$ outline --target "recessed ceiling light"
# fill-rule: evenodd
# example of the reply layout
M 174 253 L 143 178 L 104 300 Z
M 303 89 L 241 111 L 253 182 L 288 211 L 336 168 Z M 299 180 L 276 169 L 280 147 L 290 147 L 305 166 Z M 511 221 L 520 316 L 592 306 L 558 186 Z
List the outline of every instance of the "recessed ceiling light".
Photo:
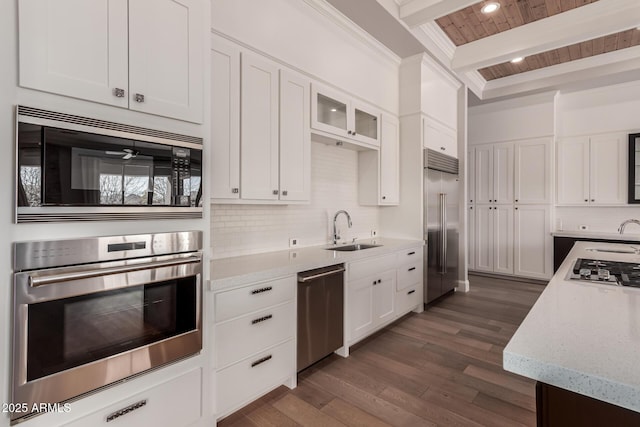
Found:
M 525 59 L 522 57 L 517 57 L 513 59 L 512 58 L 511 63 L 515 63 L 514 64 L 522 62 Z
M 496 11 L 500 8 L 500 4 L 496 2 L 488 2 L 481 8 L 481 12 L 484 14 L 488 14 L 492 13 Z
M 333 112 L 337 112 L 337 109 L 335 108 L 333 108 L 329 111 Z

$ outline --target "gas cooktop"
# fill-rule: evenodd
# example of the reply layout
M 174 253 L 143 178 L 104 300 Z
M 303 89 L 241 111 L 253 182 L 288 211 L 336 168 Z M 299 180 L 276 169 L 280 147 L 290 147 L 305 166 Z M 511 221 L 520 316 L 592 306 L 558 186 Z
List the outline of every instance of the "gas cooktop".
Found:
M 568 279 L 590 281 L 630 287 L 640 287 L 640 263 L 635 263 L 577 258 L 573 268 L 569 275 Z

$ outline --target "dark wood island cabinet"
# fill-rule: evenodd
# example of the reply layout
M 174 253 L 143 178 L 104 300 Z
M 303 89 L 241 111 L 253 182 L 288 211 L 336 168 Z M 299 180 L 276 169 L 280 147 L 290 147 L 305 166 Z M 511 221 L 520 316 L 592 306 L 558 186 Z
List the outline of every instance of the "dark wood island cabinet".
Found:
M 635 427 L 640 426 L 640 413 L 589 397 L 540 382 L 536 382 L 536 403 L 537 427 L 602 427 L 606 426 L 625 427 Z

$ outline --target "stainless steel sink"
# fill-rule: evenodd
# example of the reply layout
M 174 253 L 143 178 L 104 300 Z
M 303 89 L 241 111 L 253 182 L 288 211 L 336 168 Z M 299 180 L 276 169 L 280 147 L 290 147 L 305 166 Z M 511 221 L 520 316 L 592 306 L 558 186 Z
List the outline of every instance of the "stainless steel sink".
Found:
M 326 250 L 341 251 L 355 251 L 367 249 L 381 246 L 383 245 L 365 244 L 350 244 L 352 245 L 337 246 L 335 247 L 325 248 Z

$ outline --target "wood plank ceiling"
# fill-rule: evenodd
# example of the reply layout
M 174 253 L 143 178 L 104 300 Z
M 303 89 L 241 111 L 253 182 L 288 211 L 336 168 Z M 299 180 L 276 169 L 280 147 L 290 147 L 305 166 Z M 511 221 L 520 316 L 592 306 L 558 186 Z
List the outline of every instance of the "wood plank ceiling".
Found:
M 485 2 L 480 2 L 440 18 L 435 21 L 456 46 L 460 46 L 484 38 L 595 2 L 599 0 L 497 0 L 501 6 L 496 12 L 485 15 L 480 11 Z M 478 70 L 487 81 L 597 55 L 634 46 L 640 45 L 640 31 L 631 29 L 580 43 L 526 57 L 522 62 L 515 64 L 509 62 L 488 67 Z

